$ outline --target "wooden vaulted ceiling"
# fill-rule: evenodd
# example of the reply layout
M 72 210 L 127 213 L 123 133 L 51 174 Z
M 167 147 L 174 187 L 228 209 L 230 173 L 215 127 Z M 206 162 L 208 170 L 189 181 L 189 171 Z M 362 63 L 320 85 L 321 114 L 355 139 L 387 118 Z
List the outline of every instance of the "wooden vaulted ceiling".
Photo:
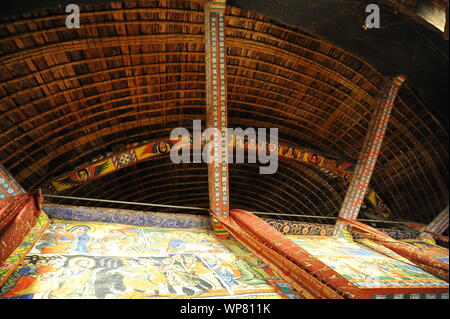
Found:
M 166 138 L 175 127 L 192 127 L 192 119 L 205 119 L 205 72 L 203 0 L 157 0 L 153 1 L 127 1 L 81 7 L 81 29 L 66 29 L 64 9 L 43 10 L 2 20 L 0 28 L 0 161 L 26 189 L 31 190 L 46 184 L 53 178 L 107 152 L 121 150 L 129 143 Z M 351 159 L 357 158 L 383 78 L 382 74 L 361 59 L 304 31 L 287 26 L 250 11 L 227 6 L 226 36 L 229 112 L 229 127 L 279 127 L 280 143 L 304 146 Z M 397 218 L 428 223 L 448 204 L 448 133 L 440 119 L 417 97 L 412 88 L 405 85 L 399 92 L 372 184 Z M 281 159 L 279 171 L 271 176 L 258 175 L 256 164 L 231 164 L 230 189 L 232 207 L 267 212 L 337 216 L 347 188 L 320 171 L 293 161 Z M 162 156 L 124 169 L 64 193 L 76 196 L 202 207 L 208 207 L 207 170 L 206 165 L 190 164 L 174 165 L 168 156 Z

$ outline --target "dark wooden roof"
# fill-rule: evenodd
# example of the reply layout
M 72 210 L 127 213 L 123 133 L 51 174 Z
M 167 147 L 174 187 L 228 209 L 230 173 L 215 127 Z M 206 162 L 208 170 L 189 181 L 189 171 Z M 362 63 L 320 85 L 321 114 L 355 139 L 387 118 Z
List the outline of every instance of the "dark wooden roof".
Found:
M 203 1 L 128 1 L 82 7 L 81 29 L 66 29 L 64 9 L 43 10 L 7 19 L 0 26 L 0 161 L 28 191 L 44 185 L 53 178 L 104 153 L 121 149 L 129 143 L 168 137 L 172 129 L 180 126 L 191 127 L 193 118 L 205 120 L 205 87 Z M 356 56 L 305 32 L 243 9 L 227 7 L 226 28 L 230 127 L 279 127 L 280 142 L 312 148 L 347 158 L 357 158 L 383 78 L 375 68 Z M 372 183 L 374 188 L 399 218 L 427 223 L 448 204 L 448 133 L 441 121 L 406 84 L 399 92 L 380 158 Z M 280 171 L 274 176 L 258 175 L 255 165 L 231 165 L 231 199 L 234 207 L 275 212 L 337 216 L 346 189 L 322 172 L 295 162 L 280 160 Z M 205 165 L 174 165 L 166 155 L 114 173 L 70 191 L 71 195 L 203 207 L 207 206 L 207 170 Z

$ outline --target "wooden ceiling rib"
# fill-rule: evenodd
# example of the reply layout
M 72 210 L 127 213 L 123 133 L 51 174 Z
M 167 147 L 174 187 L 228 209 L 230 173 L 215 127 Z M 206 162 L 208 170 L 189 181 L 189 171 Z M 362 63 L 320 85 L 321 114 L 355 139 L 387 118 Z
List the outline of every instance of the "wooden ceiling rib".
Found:
M 81 29 L 66 29 L 64 9 L 43 10 L 0 21 L 0 161 L 29 191 L 46 184 L 54 177 L 107 152 L 120 149 L 130 143 L 169 137 L 171 129 L 181 126 L 190 128 L 192 119 L 205 119 L 205 72 L 203 0 L 178 0 L 128 1 L 82 7 Z M 227 7 L 226 30 L 229 118 L 229 127 L 278 127 L 282 143 L 319 149 L 327 153 L 357 159 L 384 76 L 369 64 L 355 56 L 302 30 L 282 24 L 250 11 Z M 448 133 L 441 121 L 407 85 L 400 90 L 379 159 L 379 166 L 372 179 L 374 188 L 398 218 L 427 223 L 448 204 Z M 273 212 L 336 216 L 345 193 L 345 187 L 324 174 L 295 162 L 282 160 L 277 175 L 265 176 L 255 173 L 255 167 L 245 165 L 232 167 L 231 198 L 236 207 Z M 207 182 L 206 167 L 188 166 L 174 167 L 167 157 L 115 173 L 70 191 L 70 195 L 171 204 L 188 202 L 190 206 L 207 207 Z

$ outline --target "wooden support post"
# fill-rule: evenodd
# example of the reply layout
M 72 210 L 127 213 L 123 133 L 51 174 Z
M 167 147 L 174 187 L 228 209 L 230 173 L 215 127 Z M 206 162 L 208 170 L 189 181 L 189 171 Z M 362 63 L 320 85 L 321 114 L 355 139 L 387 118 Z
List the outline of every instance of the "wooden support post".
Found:
M 425 240 L 428 239 L 433 239 L 433 233 L 436 237 L 436 235 L 440 235 L 444 233 L 447 229 L 449 226 L 449 206 L 448 206 L 423 230 L 419 238 L 421 238 Z
M 339 217 L 351 220 L 356 220 L 368 188 L 371 177 L 374 170 L 390 116 L 398 90 L 406 78 L 403 76 L 397 76 L 385 82 L 385 86 L 380 93 L 381 94 L 370 123 L 368 132 L 365 137 L 356 167 L 339 214 Z M 346 225 L 338 220 L 335 227 L 334 234 L 340 236 L 342 231 L 345 229 Z
M 214 135 L 211 152 L 212 157 L 212 161 L 208 166 L 210 208 L 213 214 L 226 218 L 229 214 L 229 173 L 227 160 L 228 156 L 227 134 L 226 130 L 228 126 L 227 97 L 226 67 L 225 60 L 225 32 L 224 19 L 226 0 L 208 0 L 206 4 L 205 11 L 206 64 L 207 104 L 207 127 L 217 129 Z M 223 235 L 225 233 L 218 222 L 213 217 L 212 224 L 214 229 L 219 233 Z

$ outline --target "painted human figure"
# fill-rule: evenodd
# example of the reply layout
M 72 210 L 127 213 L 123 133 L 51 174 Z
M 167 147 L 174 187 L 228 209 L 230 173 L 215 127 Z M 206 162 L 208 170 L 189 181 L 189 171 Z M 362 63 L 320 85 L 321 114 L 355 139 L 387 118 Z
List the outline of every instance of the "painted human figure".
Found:
M 62 274 L 62 283 L 59 288 L 53 290 L 50 294 L 52 298 L 84 297 L 95 296 L 95 291 L 92 278 L 91 279 L 92 269 L 96 264 L 95 260 L 88 257 L 81 256 L 79 257 L 75 257 L 70 260 L 67 267 Z
M 224 262 L 220 264 L 219 264 L 216 271 L 220 276 L 224 282 L 230 286 L 234 286 L 240 284 L 235 279 L 241 277 L 241 274 L 238 268 L 230 263 Z
M 230 287 L 235 286 L 239 284 L 235 279 L 241 277 L 241 273 L 237 267 L 226 260 L 220 258 L 216 258 L 213 254 L 212 256 L 202 256 L 202 259 L 208 264 L 209 268 L 213 269 L 216 274 L 220 277 L 221 281 Z
M 83 253 L 87 253 L 86 245 L 89 240 L 89 236 L 87 233 L 90 229 L 90 227 L 85 225 L 76 225 L 71 228 L 67 231 L 57 232 L 55 236 L 51 238 L 51 240 L 45 242 L 37 246 L 40 249 L 42 254 L 66 254 L 69 252 Z
M 78 181 L 83 182 L 87 181 L 89 177 L 89 173 L 87 169 L 82 169 L 77 172 Z
M 287 157 L 292 158 L 293 156 L 293 152 L 294 152 L 293 148 L 289 147 L 285 149 L 283 155 L 285 157 Z
M 130 290 L 140 292 L 143 297 L 144 293 L 156 295 L 160 288 L 158 285 L 153 282 L 151 277 L 148 273 L 146 268 L 140 264 L 138 260 L 130 259 L 125 260 L 126 268 L 122 269 L 124 277 L 123 281 L 126 287 Z
M 159 144 L 159 149 L 160 153 L 164 153 L 168 152 L 169 148 L 167 144 L 163 142 Z
M 200 285 L 206 290 L 219 290 L 224 289 L 220 282 L 216 277 L 215 273 L 208 268 L 207 268 L 205 264 L 198 260 L 196 258 L 194 255 L 184 255 L 184 261 L 185 267 L 187 271 L 196 275 L 203 281 Z
M 139 262 L 146 270 L 146 278 L 150 281 L 158 286 L 158 295 L 169 295 L 170 293 L 168 287 L 168 283 L 167 279 L 163 273 L 162 266 L 160 262 L 156 260 L 148 258 L 140 258 Z
M 87 233 L 90 229 L 90 227 L 85 225 L 78 225 L 71 228 L 70 231 L 74 237 L 74 241 L 72 247 L 71 252 L 80 253 L 86 253 L 88 252 L 87 248 L 87 244 L 89 240 L 89 236 Z
M 200 284 L 199 276 L 194 273 L 189 272 L 185 267 L 181 255 L 176 255 L 176 256 L 167 258 L 163 261 L 164 269 L 164 273 L 167 279 L 168 284 L 175 290 L 177 296 L 181 296 L 186 295 L 184 288 L 192 291 L 193 295 L 197 295 L 201 294 L 204 290 L 196 286 Z
M 308 161 L 313 164 L 316 165 L 318 165 L 320 161 L 320 157 L 317 154 L 311 153 L 308 158 Z
M 33 294 L 28 294 L 20 295 L 16 292 L 21 291 L 31 286 L 36 280 L 36 278 L 40 272 L 39 270 L 45 265 L 45 259 L 41 259 L 33 260 L 25 259 L 19 266 L 25 266 L 16 270 L 15 270 L 6 283 L 2 287 L 2 293 L 0 297 L 4 298 L 19 299 L 31 299 L 33 296 Z M 13 281 L 13 284 L 9 283 Z
M 63 267 L 68 257 L 62 256 L 55 256 L 53 257 L 49 257 L 46 263 L 43 259 L 41 263 L 36 263 L 37 267 L 32 277 L 34 277 L 34 280 L 27 280 L 26 285 L 22 285 L 21 290 L 17 288 L 14 289 L 17 296 L 29 296 L 35 299 L 44 299 L 48 298 L 50 291 L 57 288 L 61 282 L 60 276 L 62 275 Z

